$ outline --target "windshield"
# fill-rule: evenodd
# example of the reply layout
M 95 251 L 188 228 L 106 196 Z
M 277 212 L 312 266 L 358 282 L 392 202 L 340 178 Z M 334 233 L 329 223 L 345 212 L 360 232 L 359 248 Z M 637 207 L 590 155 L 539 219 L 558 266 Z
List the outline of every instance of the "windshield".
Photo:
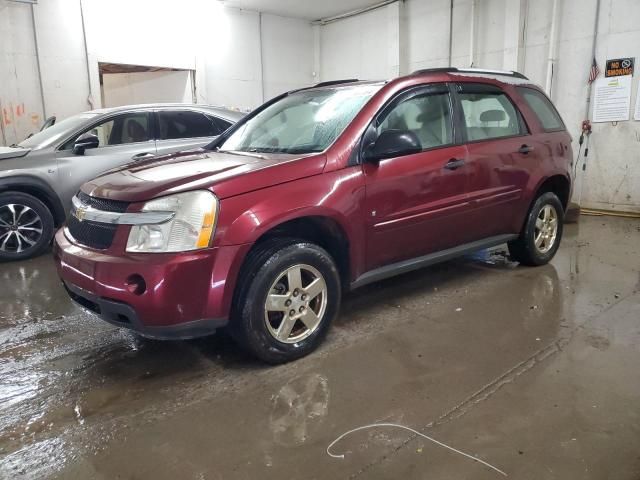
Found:
M 81 113 L 65 119 L 26 139 L 18 144 L 19 147 L 37 149 L 48 145 L 62 139 L 87 122 L 98 115 L 95 113 Z
M 375 84 L 340 86 L 328 88 L 308 90 L 292 93 L 267 108 L 245 123 L 220 146 L 221 151 L 233 151 L 267 153 L 290 153 L 294 154 L 320 152 L 330 146 L 365 104 L 383 84 Z

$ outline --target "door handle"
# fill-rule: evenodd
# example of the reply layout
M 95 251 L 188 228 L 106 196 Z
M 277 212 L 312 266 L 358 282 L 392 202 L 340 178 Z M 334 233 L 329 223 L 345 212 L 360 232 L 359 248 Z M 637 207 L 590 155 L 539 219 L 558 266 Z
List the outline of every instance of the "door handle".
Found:
M 144 158 L 153 157 L 154 155 L 153 153 L 149 152 L 145 152 L 137 154 L 136 154 L 131 157 L 132 160 L 139 160 Z
M 518 153 L 524 154 L 528 154 L 530 152 L 534 150 L 534 147 L 524 144 L 518 149 Z
M 461 167 L 466 163 L 463 159 L 459 159 L 451 158 L 444 166 L 444 168 L 450 170 L 455 170 Z

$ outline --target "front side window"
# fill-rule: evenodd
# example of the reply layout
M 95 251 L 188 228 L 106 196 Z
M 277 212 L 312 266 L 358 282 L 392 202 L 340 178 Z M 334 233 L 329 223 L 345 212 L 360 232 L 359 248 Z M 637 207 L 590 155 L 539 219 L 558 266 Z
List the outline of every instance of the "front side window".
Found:
M 377 136 L 387 130 L 400 130 L 413 132 L 419 140 L 423 150 L 453 143 L 452 128 L 449 97 L 449 93 L 436 93 L 434 94 L 419 94 L 399 103 L 380 119 L 377 129 Z
M 566 128 L 560 116 L 548 98 L 542 93 L 534 89 L 521 87 L 517 89 L 528 105 L 534 112 L 539 120 L 543 128 L 548 131 L 558 130 Z
M 119 145 L 134 143 L 145 142 L 151 139 L 149 124 L 149 115 L 143 112 L 123 114 L 113 117 L 98 124 L 83 132 L 75 138 L 65 144 L 62 149 L 65 150 L 72 149 L 75 142 L 78 137 L 85 133 L 90 133 L 94 134 L 98 137 L 99 143 L 98 148 Z
M 523 134 L 517 110 L 505 93 L 498 90 L 494 91 L 480 91 L 476 93 L 470 88 L 468 92 L 464 90 L 458 94 L 464 115 L 464 120 L 466 127 L 468 140 L 473 141 L 512 136 Z
M 161 111 L 159 114 L 159 129 L 160 139 L 164 140 L 215 136 L 222 132 L 219 129 L 210 118 L 199 112 L 187 111 Z
M 380 88 L 381 88 L 381 84 L 337 86 L 305 90 L 292 93 L 269 106 L 250 119 L 232 134 L 219 148 L 224 151 L 235 151 L 273 153 L 303 153 L 320 152 L 329 147 L 349 124 L 365 104 Z

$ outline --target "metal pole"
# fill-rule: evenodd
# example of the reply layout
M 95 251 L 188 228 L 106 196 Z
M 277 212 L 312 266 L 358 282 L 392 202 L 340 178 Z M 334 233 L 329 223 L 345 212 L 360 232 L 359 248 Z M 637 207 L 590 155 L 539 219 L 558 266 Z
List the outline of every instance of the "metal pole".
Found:
M 548 96 L 551 98 L 551 94 L 553 78 L 553 72 L 556 54 L 557 36 L 558 28 L 557 30 L 558 14 L 558 0 L 553 0 L 552 15 L 549 43 L 546 78 L 545 86 L 545 90 Z
M 87 99 L 88 104 L 93 110 L 94 106 L 94 103 L 92 95 L 91 78 L 90 69 L 90 65 L 88 51 L 86 34 L 82 0 L 79 0 L 80 11 L 82 28 L 83 40 L 86 62 L 86 66 L 88 86 L 89 91 Z
M 265 96 L 264 73 L 264 69 L 263 58 L 264 52 L 263 45 L 262 22 L 262 12 L 258 13 L 259 21 L 259 34 L 260 50 L 259 48 L 260 60 L 259 64 L 260 72 L 260 81 L 262 101 L 264 104 L 265 100 Z
M 450 4 L 449 27 L 449 60 L 448 64 L 450 68 L 452 65 L 452 56 L 453 34 L 453 18 L 454 0 L 450 0 Z
M 40 57 L 38 39 L 36 29 L 34 6 L 35 5 L 31 4 L 31 15 L 33 32 L 37 67 L 39 84 L 40 91 L 43 115 L 43 121 L 47 119 L 47 113 L 46 108 L 44 91 L 42 77 Z
M 600 11 L 600 0 L 596 0 L 596 11 L 594 25 L 594 33 L 592 45 L 592 49 L 591 62 L 595 58 L 597 42 L 597 35 L 599 19 Z M 589 119 L 590 100 L 592 91 L 592 86 L 593 82 L 588 84 L 588 90 L 586 100 L 586 106 L 584 118 Z
M 470 32 L 469 63 L 469 67 L 474 67 L 475 45 L 475 36 L 476 20 L 475 16 L 476 8 L 476 0 L 472 0 L 471 5 L 471 21 Z
M 600 0 L 596 0 L 596 11 L 594 24 L 591 61 L 595 58 L 597 42 L 597 36 L 599 19 L 600 9 Z M 588 89 L 585 108 L 585 119 L 589 119 L 590 102 L 593 82 L 588 83 Z M 580 184 L 580 188 L 578 195 L 577 203 L 580 207 L 585 181 L 585 173 L 583 173 Z M 586 172 L 586 164 L 589 147 L 589 141 L 590 133 L 587 137 L 587 142 L 584 155 L 582 172 Z

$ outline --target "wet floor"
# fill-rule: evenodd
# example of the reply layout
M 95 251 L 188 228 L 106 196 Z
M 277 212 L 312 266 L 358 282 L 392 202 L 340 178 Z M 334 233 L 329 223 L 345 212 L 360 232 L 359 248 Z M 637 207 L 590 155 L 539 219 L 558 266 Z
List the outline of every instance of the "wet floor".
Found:
M 551 265 L 526 269 L 510 262 L 500 248 L 371 285 L 346 296 L 342 312 L 321 349 L 305 359 L 280 367 L 266 367 L 243 354 L 223 335 L 187 342 L 149 342 L 99 321 L 72 305 L 59 284 L 49 254 L 27 262 L 0 265 L 0 478 L 253 479 L 503 478 L 497 471 L 407 431 L 387 426 L 355 432 L 331 447 L 336 459 L 327 454 L 327 445 L 346 431 L 373 423 L 402 424 L 484 461 L 516 479 L 640 479 L 640 221 L 600 217 L 582 217 L 579 224 L 567 225 L 562 246 Z

